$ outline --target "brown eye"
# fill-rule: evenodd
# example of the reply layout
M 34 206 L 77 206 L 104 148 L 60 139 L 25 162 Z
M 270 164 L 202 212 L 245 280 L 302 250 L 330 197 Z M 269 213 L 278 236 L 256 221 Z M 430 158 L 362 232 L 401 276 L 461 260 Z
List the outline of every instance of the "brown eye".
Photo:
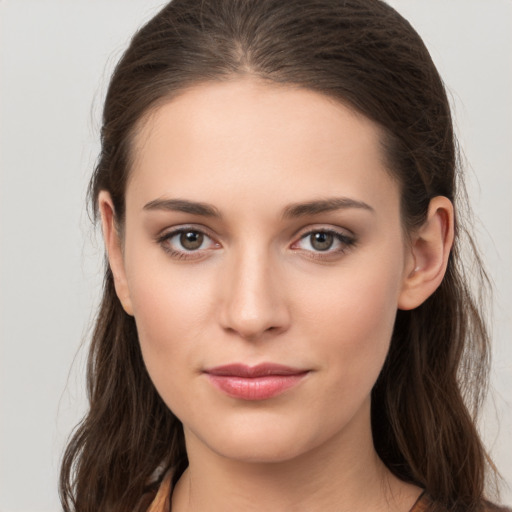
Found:
M 183 248 L 190 251 L 196 250 L 200 248 L 203 243 L 204 239 L 204 235 L 202 233 L 195 231 L 187 231 L 181 233 L 180 238 L 180 243 Z
M 331 248 L 333 244 L 334 240 L 334 234 L 327 232 L 315 232 L 309 235 L 311 245 L 315 250 L 320 251 L 325 251 Z

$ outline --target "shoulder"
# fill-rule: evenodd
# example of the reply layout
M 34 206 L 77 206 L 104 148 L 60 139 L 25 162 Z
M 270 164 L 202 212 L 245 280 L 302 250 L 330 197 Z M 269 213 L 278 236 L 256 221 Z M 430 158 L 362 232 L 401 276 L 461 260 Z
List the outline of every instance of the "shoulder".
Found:
M 147 512 L 170 512 L 170 498 L 171 494 L 172 478 L 173 474 L 170 470 L 165 476 L 162 481 L 160 485 L 156 494 L 147 509 Z

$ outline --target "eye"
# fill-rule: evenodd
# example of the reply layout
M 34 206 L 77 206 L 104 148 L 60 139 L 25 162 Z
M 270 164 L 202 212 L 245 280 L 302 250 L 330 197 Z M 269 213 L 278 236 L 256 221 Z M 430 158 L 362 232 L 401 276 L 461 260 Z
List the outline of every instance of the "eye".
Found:
M 158 238 L 157 241 L 168 254 L 177 259 L 187 259 L 203 256 L 205 251 L 219 247 L 221 246 L 205 233 L 198 229 L 184 227 L 167 232 Z
M 352 237 L 337 231 L 329 229 L 320 229 L 318 230 L 310 231 L 302 235 L 298 242 L 293 245 L 291 249 L 297 249 L 314 253 L 319 253 L 318 257 L 322 252 L 330 255 L 337 253 L 342 253 L 355 243 L 355 239 Z
M 182 232 L 174 237 L 179 239 L 179 243 L 183 248 L 187 250 L 192 251 L 200 249 L 204 242 L 205 238 L 205 234 L 195 231 L 185 231 L 187 232 Z
M 320 251 L 326 251 L 332 247 L 334 242 L 335 242 L 335 238 L 333 234 L 328 232 L 316 232 L 307 236 L 306 238 L 313 249 Z

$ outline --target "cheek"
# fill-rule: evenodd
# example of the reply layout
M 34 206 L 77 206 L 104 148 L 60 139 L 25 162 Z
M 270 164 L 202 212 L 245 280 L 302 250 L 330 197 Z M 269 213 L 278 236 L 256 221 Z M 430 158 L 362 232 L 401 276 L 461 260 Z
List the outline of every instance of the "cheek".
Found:
M 150 338 L 156 349 L 161 342 L 164 348 L 170 345 L 172 341 L 178 341 L 185 335 L 190 340 L 203 323 L 208 307 L 207 295 L 208 291 L 208 284 L 204 282 L 199 284 L 192 280 L 183 284 L 177 279 L 170 276 L 165 279 L 159 280 L 152 279 L 151 272 L 147 272 L 139 278 L 132 280 L 130 288 L 134 312 L 141 338 Z
M 134 313 L 142 356 L 149 375 L 158 393 L 171 411 L 180 419 L 186 418 L 190 403 L 197 403 L 201 398 L 195 387 L 187 385 L 197 373 L 197 366 L 204 350 L 202 333 L 205 327 L 205 306 L 198 291 L 188 286 L 181 287 L 176 281 L 169 281 L 172 285 L 153 283 L 148 279 L 139 286 L 134 286 Z
M 373 267 L 347 271 L 338 279 L 329 280 L 328 285 L 320 288 L 308 287 L 312 292 L 308 298 L 304 324 L 310 331 L 309 339 L 317 340 L 317 350 L 324 353 L 320 356 L 330 370 L 333 384 L 340 379 L 351 389 L 359 386 L 369 393 L 380 372 L 388 351 L 397 310 L 399 274 L 398 267 L 391 265 L 385 270 L 385 264 L 377 265 L 373 262 Z

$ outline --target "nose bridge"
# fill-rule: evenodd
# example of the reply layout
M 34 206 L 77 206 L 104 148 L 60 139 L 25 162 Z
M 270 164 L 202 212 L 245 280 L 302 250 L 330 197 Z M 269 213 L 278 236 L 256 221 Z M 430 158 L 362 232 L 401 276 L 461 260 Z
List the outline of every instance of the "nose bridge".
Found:
M 279 287 L 279 271 L 277 263 L 271 251 L 253 242 L 239 246 L 238 250 L 233 249 L 232 253 L 226 262 L 224 277 L 225 294 L 222 304 L 221 321 L 225 329 L 236 332 L 242 337 L 248 339 L 254 339 L 271 330 L 277 332 L 286 328 L 289 320 L 282 287 Z

